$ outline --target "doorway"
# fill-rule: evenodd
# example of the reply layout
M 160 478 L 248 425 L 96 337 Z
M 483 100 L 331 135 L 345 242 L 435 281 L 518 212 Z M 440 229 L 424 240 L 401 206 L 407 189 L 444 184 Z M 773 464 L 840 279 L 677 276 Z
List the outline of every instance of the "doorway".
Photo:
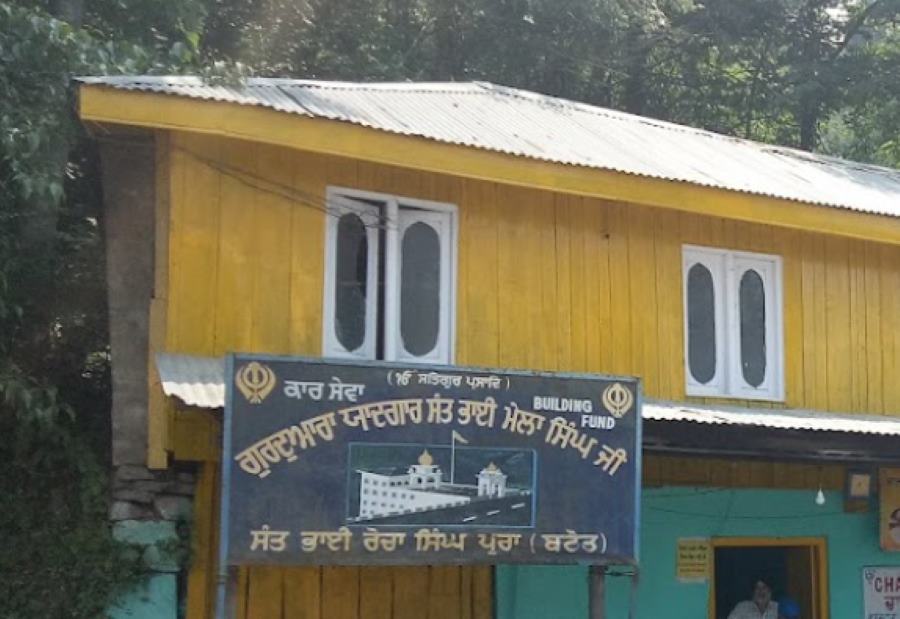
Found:
M 750 598 L 756 579 L 763 579 L 771 586 L 774 600 L 779 600 L 786 596 L 796 601 L 800 609 L 800 619 L 828 619 L 827 570 L 826 544 L 824 538 L 713 538 L 711 542 L 712 560 L 709 607 L 709 619 L 725 619 L 737 603 Z

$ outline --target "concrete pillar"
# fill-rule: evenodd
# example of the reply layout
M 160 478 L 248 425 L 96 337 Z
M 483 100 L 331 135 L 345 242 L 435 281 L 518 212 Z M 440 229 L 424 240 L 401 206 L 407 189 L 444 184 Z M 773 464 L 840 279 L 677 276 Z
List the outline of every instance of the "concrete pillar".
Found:
M 115 619 L 130 617 L 173 619 L 177 616 L 177 574 L 182 568 L 178 552 L 171 552 L 187 541 L 179 538 L 179 523 L 190 521 L 195 475 L 189 470 L 152 470 L 147 467 L 148 439 L 148 367 L 150 303 L 153 293 L 154 274 L 156 186 L 155 147 L 152 133 L 114 134 L 100 141 L 101 152 L 112 377 L 112 444 L 113 482 L 109 515 L 117 538 L 142 548 L 144 562 L 150 573 L 146 581 L 114 603 L 108 613 Z
M 152 136 L 129 134 L 118 139 L 101 141 L 101 150 L 110 340 L 112 360 L 112 456 L 114 466 L 146 464 L 147 440 L 149 311 L 154 279 L 155 152 Z

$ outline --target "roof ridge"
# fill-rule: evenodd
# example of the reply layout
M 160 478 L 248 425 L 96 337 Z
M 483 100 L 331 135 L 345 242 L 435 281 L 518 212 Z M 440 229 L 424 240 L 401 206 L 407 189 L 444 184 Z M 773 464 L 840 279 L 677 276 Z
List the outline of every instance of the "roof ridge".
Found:
M 315 80 L 288 78 L 248 78 L 255 80 L 272 82 L 278 86 L 303 86 L 313 88 L 337 90 L 363 90 L 378 91 L 393 90 L 405 92 L 440 92 L 444 90 L 467 94 L 477 94 L 472 91 L 465 91 L 464 87 L 470 87 L 478 83 L 473 81 L 434 81 L 430 82 L 396 81 L 360 82 L 345 81 Z

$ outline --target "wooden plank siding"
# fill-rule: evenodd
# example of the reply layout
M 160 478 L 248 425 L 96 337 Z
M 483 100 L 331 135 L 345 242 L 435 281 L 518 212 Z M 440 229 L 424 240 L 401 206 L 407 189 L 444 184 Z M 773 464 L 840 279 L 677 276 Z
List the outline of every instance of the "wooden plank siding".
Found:
M 165 343 L 168 352 L 218 356 L 234 351 L 319 355 L 321 350 L 326 186 L 333 185 L 458 204 L 459 213 L 455 363 L 467 365 L 640 375 L 648 398 L 685 400 L 681 248 L 686 243 L 780 254 L 784 260 L 785 403 L 755 405 L 900 415 L 900 247 L 689 213 L 422 172 L 210 136 L 173 132 L 169 140 L 169 189 Z M 240 617 L 488 619 L 493 613 L 491 569 L 470 567 L 253 569 L 243 569 L 238 579 Z M 841 487 L 842 467 L 646 458 L 645 482 L 736 486 Z M 194 596 L 197 589 L 213 581 L 216 511 L 209 463 L 198 498 L 194 564 L 191 571 L 188 617 L 207 618 L 211 591 Z M 169 437 L 166 444 L 191 447 Z
M 900 390 L 895 379 L 898 364 L 900 248 L 723 219 L 404 170 L 194 134 L 173 133 L 170 201 L 166 348 L 173 352 L 219 355 L 235 350 L 317 355 L 320 351 L 326 185 L 337 185 L 459 204 L 460 216 L 456 354 L 457 364 L 635 374 L 642 377 L 647 397 L 684 400 L 681 246 L 687 243 L 780 254 L 784 259 L 785 381 L 788 407 L 879 414 L 900 414 Z

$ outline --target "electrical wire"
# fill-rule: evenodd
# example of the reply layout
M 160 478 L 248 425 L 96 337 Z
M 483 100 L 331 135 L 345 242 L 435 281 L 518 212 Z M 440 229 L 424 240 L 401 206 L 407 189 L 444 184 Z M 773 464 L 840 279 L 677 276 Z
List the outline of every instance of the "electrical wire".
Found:
M 204 156 L 184 147 L 175 146 L 174 150 L 180 152 L 228 177 L 256 190 L 290 201 L 295 204 L 323 213 L 327 216 L 340 217 L 348 212 L 348 205 L 346 201 L 352 201 L 353 197 L 346 197 L 340 202 L 316 195 L 293 186 L 282 183 L 236 167 L 228 165 Z M 363 222 L 366 227 L 378 229 L 396 229 L 396 224 L 383 215 L 379 215 L 376 219 L 377 224 L 370 221 Z
M 647 494 L 644 496 L 644 500 L 666 499 L 689 498 L 706 495 L 723 493 L 732 491 L 732 488 L 720 487 L 716 487 L 714 488 L 707 488 L 699 489 L 689 492 L 675 492 L 667 494 L 653 493 Z
M 347 196 L 338 201 L 321 196 L 238 167 L 226 164 L 181 146 L 172 146 L 173 151 L 181 153 L 221 174 L 250 188 L 288 201 L 297 206 L 310 209 L 331 217 L 340 217 L 352 211 L 353 196 Z M 130 146 L 149 147 L 151 142 L 126 138 L 110 134 L 108 128 L 101 126 L 97 126 L 106 134 L 96 137 L 105 142 Z M 383 230 L 397 230 L 397 224 L 380 212 L 376 218 L 363 218 L 363 225 L 367 228 Z

